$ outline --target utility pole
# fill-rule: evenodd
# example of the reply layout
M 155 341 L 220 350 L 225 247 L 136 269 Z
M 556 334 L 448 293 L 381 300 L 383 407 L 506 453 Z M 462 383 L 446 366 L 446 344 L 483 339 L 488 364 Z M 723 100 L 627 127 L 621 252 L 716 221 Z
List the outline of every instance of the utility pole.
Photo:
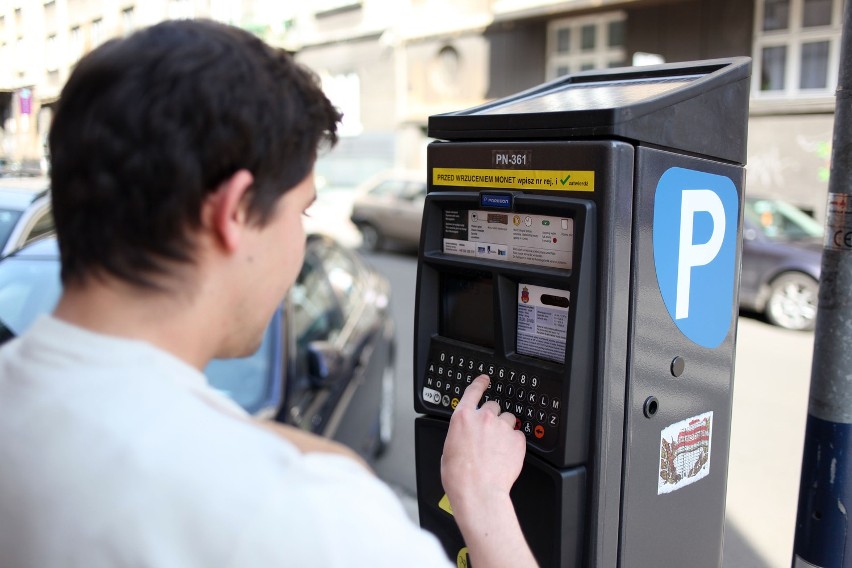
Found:
M 852 501 L 852 12 L 847 1 L 844 11 L 830 174 L 826 220 L 826 229 L 821 272 L 810 391 L 792 564 L 793 568 L 852 568 L 852 552 L 849 516 Z

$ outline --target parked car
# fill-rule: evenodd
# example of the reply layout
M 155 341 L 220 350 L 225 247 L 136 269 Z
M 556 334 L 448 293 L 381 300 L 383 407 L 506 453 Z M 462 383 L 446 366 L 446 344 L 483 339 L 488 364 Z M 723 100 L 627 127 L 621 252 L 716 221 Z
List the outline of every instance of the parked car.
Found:
M 228 395 L 249 412 L 260 418 L 271 418 L 334 439 L 351 447 L 368 459 L 379 455 L 390 441 L 394 398 L 393 368 L 395 352 L 393 323 L 389 311 L 389 285 L 385 278 L 366 265 L 357 254 L 337 244 L 328 237 L 312 236 L 308 241 L 304 265 L 297 281 L 274 315 L 258 351 L 249 357 L 212 361 L 204 371 L 211 385 Z M 58 251 L 55 238 L 46 236 L 0 261 L 0 343 L 23 332 L 39 315 L 52 311 L 61 292 Z
M 740 306 L 764 314 L 771 323 L 788 329 L 799 330 L 810 330 L 814 328 L 817 308 L 818 290 L 823 242 L 823 227 L 813 218 L 793 205 L 781 200 L 747 197 L 745 201 L 743 235 L 743 249 L 740 291 Z
M 403 245 L 416 247 L 419 243 L 421 223 L 426 193 L 426 184 L 427 178 L 425 172 L 407 171 L 388 171 L 369 179 L 357 189 L 352 209 L 351 220 L 361 232 L 363 247 L 368 250 L 378 250 L 391 240 Z
M 0 177 L 0 257 L 45 234 L 51 232 L 54 226 L 50 199 L 48 177 Z

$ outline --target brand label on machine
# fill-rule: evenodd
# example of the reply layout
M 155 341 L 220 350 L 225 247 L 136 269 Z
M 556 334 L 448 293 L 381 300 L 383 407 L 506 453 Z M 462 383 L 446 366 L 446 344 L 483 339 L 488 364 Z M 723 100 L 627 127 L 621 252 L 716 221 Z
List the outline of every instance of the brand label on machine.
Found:
M 556 216 L 518 214 L 478 210 L 444 210 L 443 252 L 447 254 L 483 258 L 549 267 L 571 269 L 574 238 L 574 219 Z
M 654 262 L 661 295 L 668 312 L 681 332 L 693 342 L 707 348 L 717 348 L 729 333 L 733 314 L 739 200 L 735 184 L 727 177 L 681 168 L 670 168 L 661 177 L 656 189 L 654 206 L 653 235 Z
M 672 492 L 700 480 L 709 474 L 710 452 L 711 448 L 713 411 L 670 425 L 661 432 L 660 453 L 660 469 L 658 481 L 658 495 Z

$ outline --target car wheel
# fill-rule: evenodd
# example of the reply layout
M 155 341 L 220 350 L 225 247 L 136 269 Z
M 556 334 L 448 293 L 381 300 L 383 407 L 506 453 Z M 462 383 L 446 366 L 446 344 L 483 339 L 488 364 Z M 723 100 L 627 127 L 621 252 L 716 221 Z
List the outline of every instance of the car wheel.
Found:
M 765 311 L 767 317 L 770 322 L 784 328 L 794 330 L 813 330 L 816 318 L 818 295 L 818 282 L 806 274 L 795 272 L 789 272 L 778 276 L 771 284 L 770 292 Z
M 382 248 L 383 240 L 382 236 L 378 230 L 371 224 L 367 223 L 362 223 L 358 225 L 358 227 L 361 233 L 362 239 L 362 247 L 367 250 L 372 251 L 377 251 Z

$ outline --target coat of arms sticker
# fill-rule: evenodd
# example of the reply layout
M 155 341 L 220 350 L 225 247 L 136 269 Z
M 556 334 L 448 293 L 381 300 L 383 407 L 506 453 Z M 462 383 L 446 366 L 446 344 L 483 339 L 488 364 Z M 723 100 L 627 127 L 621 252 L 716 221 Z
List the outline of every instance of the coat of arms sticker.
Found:
M 670 493 L 700 480 L 709 474 L 709 468 L 712 434 L 712 426 L 713 412 L 711 411 L 673 424 L 662 430 L 660 448 L 660 464 L 658 482 L 658 494 Z

